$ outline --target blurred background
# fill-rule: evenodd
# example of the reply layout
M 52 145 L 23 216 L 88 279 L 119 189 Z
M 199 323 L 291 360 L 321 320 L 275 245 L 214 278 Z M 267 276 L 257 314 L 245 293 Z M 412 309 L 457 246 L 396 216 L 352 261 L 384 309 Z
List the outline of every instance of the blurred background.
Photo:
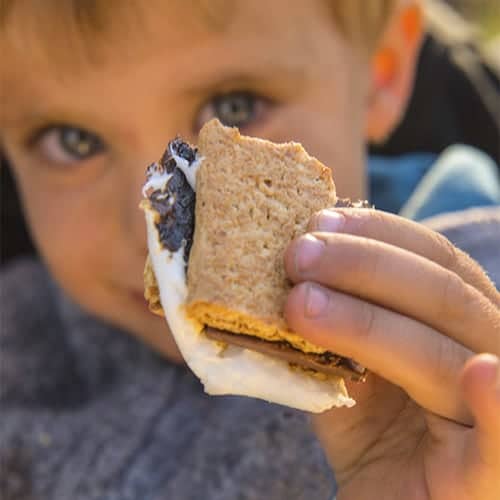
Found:
M 371 153 L 391 157 L 413 152 L 441 153 L 452 144 L 470 145 L 486 153 L 500 166 L 500 0 L 425 0 L 426 9 L 427 31 L 420 55 L 413 95 L 408 106 L 405 118 L 386 143 L 379 145 L 371 145 Z
M 387 142 L 381 145 L 370 145 L 370 153 L 386 157 L 394 157 L 408 153 L 422 152 L 439 154 L 452 144 L 460 143 L 471 145 L 486 153 L 500 166 L 500 0 L 428 0 L 430 8 L 428 13 L 429 27 L 421 52 L 414 91 L 404 120 Z M 0 157 L 0 264 L 4 264 L 14 257 L 35 252 L 22 215 L 14 182 L 5 160 Z
M 447 3 L 451 5 L 459 11 L 465 18 L 481 27 L 482 32 L 480 37 L 484 40 L 490 40 L 495 37 L 500 35 L 500 0 L 447 0 Z

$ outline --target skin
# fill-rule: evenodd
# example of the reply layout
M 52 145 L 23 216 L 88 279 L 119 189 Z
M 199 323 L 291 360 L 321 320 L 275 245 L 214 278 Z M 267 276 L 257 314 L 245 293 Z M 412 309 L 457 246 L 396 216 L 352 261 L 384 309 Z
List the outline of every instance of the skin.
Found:
M 183 361 L 162 319 L 149 314 L 142 298 L 142 270 L 147 252 L 143 214 L 137 208 L 146 165 L 159 157 L 169 139 L 178 134 L 194 142 L 200 122 L 216 115 L 213 96 L 243 90 L 266 98 L 254 98 L 255 113 L 239 125 L 243 132 L 277 141 L 295 139 L 327 165 L 333 165 L 338 194 L 357 198 L 365 196 L 364 145 L 367 138 L 382 139 L 402 116 L 410 89 L 421 36 L 420 10 L 415 2 L 403 2 L 388 26 L 372 59 L 339 36 L 323 2 L 258 1 L 242 3 L 223 29 L 209 29 L 183 1 L 164 9 L 164 2 L 148 2 L 141 19 L 148 28 L 147 37 L 130 35 L 105 46 L 97 63 L 79 61 L 75 51 L 72 67 L 49 62 L 35 50 L 27 51 L 7 34 L 2 40 L 0 143 L 12 163 L 32 232 L 42 257 L 63 288 L 85 309 L 142 339 L 174 362 Z M 370 499 L 374 490 L 383 499 L 497 499 L 500 488 L 496 472 L 500 467 L 500 396 L 492 375 L 499 365 L 500 319 L 498 294 L 477 264 L 430 230 L 400 218 L 372 211 L 338 210 L 346 218 L 341 229 L 332 227 L 332 211 L 311 220 L 311 233 L 291 243 L 284 263 L 294 284 L 285 311 L 290 327 L 314 342 L 358 359 L 373 372 L 366 384 L 349 387 L 358 404 L 354 409 L 329 412 L 314 418 L 314 426 L 340 481 L 339 499 Z M 60 124 L 89 129 L 105 146 L 97 153 L 78 160 L 61 146 Z M 35 38 L 30 41 L 29 14 L 20 5 L 10 23 L 24 27 L 22 42 L 37 47 Z M 321 295 L 327 295 L 326 305 L 320 313 Z M 314 259 L 312 247 L 319 245 L 322 250 Z M 473 356 L 486 350 L 497 356 Z
M 288 273 L 295 285 L 284 309 L 287 321 L 295 331 L 312 342 L 356 359 L 372 371 L 365 384 L 347 383 L 349 392 L 357 401 L 355 408 L 333 410 L 313 418 L 313 424 L 336 474 L 340 487 L 338 500 L 372 498 L 374 490 L 383 499 L 492 500 L 498 498 L 500 491 L 500 375 L 498 356 L 500 352 L 500 295 L 477 264 L 442 237 L 416 223 L 374 210 L 340 210 L 319 212 L 310 222 L 310 233 L 295 240 L 288 249 L 285 260 Z
M 148 29 L 147 45 L 139 34 L 130 33 L 130 47 L 118 32 L 120 45 L 109 53 L 103 49 L 103 64 L 86 63 L 52 67 L 43 56 L 27 57 L 26 45 L 16 46 L 7 37 L 2 46 L 7 71 L 1 71 L 1 143 L 13 165 L 31 230 L 39 251 L 61 285 L 85 309 L 144 339 L 169 357 L 182 361 L 171 336 L 165 336 L 165 321 L 150 314 L 144 303 L 142 272 L 147 254 L 144 215 L 138 208 L 146 165 L 160 157 L 168 141 L 178 134 L 195 143 L 199 120 L 216 116 L 210 106 L 214 96 L 232 91 L 250 91 L 276 102 L 275 106 L 259 102 L 260 112 L 240 129 L 244 132 L 277 141 L 298 140 L 327 164 L 338 165 L 338 188 L 348 196 L 362 197 L 364 193 L 363 152 L 364 102 L 367 78 L 357 78 L 368 70 L 356 59 L 350 63 L 352 49 L 337 36 L 323 2 L 299 2 L 293 7 L 285 7 L 285 1 L 242 6 L 223 32 L 204 27 L 195 13 L 179 4 L 167 11 L 161 1 L 143 12 Z M 60 146 L 56 132 L 50 131 L 35 142 L 29 139 L 43 127 L 66 123 L 95 132 L 106 144 L 106 150 L 83 161 L 72 161 Z M 25 35 L 31 33 L 30 16 L 20 8 L 12 14 L 12 24 L 18 19 Z M 277 29 L 273 20 L 286 11 L 286 21 Z M 304 20 L 316 29 L 303 31 Z M 182 26 L 175 20 L 184 17 Z

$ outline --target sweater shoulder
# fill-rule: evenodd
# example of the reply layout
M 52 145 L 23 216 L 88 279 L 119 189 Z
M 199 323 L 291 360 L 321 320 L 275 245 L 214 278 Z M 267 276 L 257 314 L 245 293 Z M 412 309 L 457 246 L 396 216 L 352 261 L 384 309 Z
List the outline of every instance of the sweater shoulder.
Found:
M 441 233 L 460 249 L 464 251 L 480 264 L 498 289 L 500 289 L 500 207 L 493 207 L 473 208 L 462 211 L 435 216 L 424 221 L 426 225 Z
M 80 386 L 77 375 L 72 365 L 70 351 L 65 340 L 64 330 L 57 305 L 50 276 L 47 270 L 39 261 L 32 259 L 20 259 L 9 264 L 0 272 L 0 293 L 1 315 L 0 344 L 1 359 L 0 368 L 0 403 L 5 407 L 17 406 L 28 407 L 48 407 L 64 405 L 77 394 Z

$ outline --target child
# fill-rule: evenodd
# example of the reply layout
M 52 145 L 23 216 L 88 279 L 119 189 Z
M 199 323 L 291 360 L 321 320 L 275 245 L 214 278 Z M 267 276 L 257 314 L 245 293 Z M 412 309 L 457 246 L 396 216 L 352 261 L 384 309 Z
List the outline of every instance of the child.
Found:
M 189 374 L 163 320 L 148 313 L 142 297 L 142 273 L 146 252 L 144 220 L 137 207 L 146 164 L 158 158 L 168 138 L 178 134 L 194 141 L 201 124 L 214 116 L 246 133 L 280 141 L 295 139 L 333 169 L 340 196 L 365 197 L 365 140 L 382 140 L 400 120 L 409 94 L 422 31 L 420 4 L 411 0 L 203 1 L 137 2 L 4 0 L 2 8 L 1 144 L 14 169 L 34 239 L 55 286 L 39 263 L 25 262 L 11 268 L 3 275 L 2 472 L 3 498 L 70 499 L 327 499 L 331 482 L 320 451 L 301 414 L 245 398 L 208 398 Z M 487 500 L 498 498 L 500 457 L 499 390 L 500 318 L 498 293 L 477 263 L 426 227 L 381 211 L 326 210 L 310 221 L 313 232 L 291 243 L 284 263 L 295 284 L 284 311 L 290 326 L 303 336 L 360 361 L 374 372 L 365 384 L 349 387 L 359 404 L 353 409 L 332 411 L 312 419 L 322 447 L 337 476 L 340 499 L 458 498 Z M 499 227 L 493 215 L 486 228 Z

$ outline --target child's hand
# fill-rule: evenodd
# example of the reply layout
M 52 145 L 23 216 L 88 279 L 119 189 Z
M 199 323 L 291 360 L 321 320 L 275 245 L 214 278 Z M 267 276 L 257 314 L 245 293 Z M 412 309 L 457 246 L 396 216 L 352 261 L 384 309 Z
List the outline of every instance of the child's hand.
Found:
M 444 238 L 423 226 L 393 215 L 371 210 L 337 209 L 333 212 L 326 211 L 313 218 L 310 229 L 315 232 L 295 240 L 288 249 L 285 257 L 287 272 L 295 284 L 284 310 L 289 325 L 310 341 L 358 361 L 371 371 L 366 383 L 348 383 L 349 392 L 358 402 L 353 409 L 337 409 L 313 418 L 315 429 L 335 470 L 340 489 L 338 499 L 499 500 L 500 491 L 500 295 L 476 263 Z M 495 355 L 476 355 L 485 351 Z

